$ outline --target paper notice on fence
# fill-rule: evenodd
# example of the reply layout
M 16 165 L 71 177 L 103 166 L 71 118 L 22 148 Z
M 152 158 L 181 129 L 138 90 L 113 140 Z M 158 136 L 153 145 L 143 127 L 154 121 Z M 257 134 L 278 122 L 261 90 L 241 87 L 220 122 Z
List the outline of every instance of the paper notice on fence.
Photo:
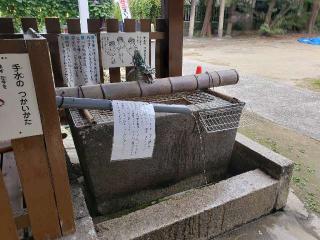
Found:
M 112 152 L 111 157 L 111 161 L 124 160 L 129 159 L 148 158 L 152 157 L 155 139 L 155 114 L 153 106 L 150 104 L 140 102 L 124 101 L 112 101 L 113 112 L 114 116 L 114 132 Z
M 110 33 L 104 32 L 100 34 L 101 43 L 101 47 L 102 63 L 104 69 L 115 67 L 120 67 L 133 66 L 133 58 L 135 50 L 139 51 L 146 64 L 149 65 L 149 32 L 138 32 L 126 33 L 127 32 Z
M 30 64 L 29 55 L 25 53 L 23 54 L 0 54 L 0 141 L 8 140 L 25 137 L 43 134 L 42 128 L 35 89 Z
M 64 82 L 67 86 L 72 87 L 85 85 L 100 84 L 100 77 L 99 60 L 97 40 L 96 36 L 93 34 L 60 34 L 58 38 L 60 54 L 61 65 Z

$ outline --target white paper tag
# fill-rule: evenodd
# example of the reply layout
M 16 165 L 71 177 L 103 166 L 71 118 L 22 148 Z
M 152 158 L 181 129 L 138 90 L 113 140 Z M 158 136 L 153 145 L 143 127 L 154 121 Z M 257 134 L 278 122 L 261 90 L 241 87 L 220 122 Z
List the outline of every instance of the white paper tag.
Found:
M 153 106 L 147 103 L 128 101 L 118 101 L 114 100 L 112 103 L 114 118 L 114 132 L 112 152 L 111 157 L 111 161 L 131 159 L 148 158 L 152 157 L 155 139 L 155 114 Z
M 67 86 L 72 87 L 85 85 L 100 84 L 100 76 L 99 61 L 97 39 L 94 34 L 60 34 L 58 38 L 60 55 L 62 72 L 64 81 Z
M 139 51 L 146 64 L 149 65 L 149 32 L 136 32 L 128 33 L 124 32 L 112 33 L 102 32 L 100 35 L 101 42 L 101 46 L 102 64 L 105 69 L 107 68 L 118 67 L 133 66 L 133 61 L 134 51 L 137 50 Z
M 29 56 L 26 54 L 0 54 L 0 141 L 26 137 L 29 136 L 39 135 L 43 133 L 34 85 L 30 64 Z

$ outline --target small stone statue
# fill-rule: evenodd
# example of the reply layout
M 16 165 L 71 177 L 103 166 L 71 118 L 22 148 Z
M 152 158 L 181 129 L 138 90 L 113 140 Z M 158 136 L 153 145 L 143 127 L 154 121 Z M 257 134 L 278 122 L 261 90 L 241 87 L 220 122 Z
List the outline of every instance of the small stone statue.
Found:
M 140 81 L 142 80 L 149 84 L 153 83 L 153 75 L 155 71 L 155 69 L 148 66 L 143 59 L 138 50 L 135 50 L 134 53 L 133 60 L 134 68 L 129 72 L 127 77 L 127 81 Z

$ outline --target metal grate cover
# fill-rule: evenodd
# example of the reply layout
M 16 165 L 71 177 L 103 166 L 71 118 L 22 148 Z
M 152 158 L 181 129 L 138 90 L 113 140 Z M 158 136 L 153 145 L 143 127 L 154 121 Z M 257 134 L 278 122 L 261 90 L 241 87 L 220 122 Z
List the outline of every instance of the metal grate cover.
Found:
M 188 105 L 205 130 L 209 133 L 217 132 L 226 130 L 235 129 L 241 126 L 246 126 L 249 124 L 247 114 L 243 114 L 245 103 L 242 102 L 232 103 L 215 96 L 207 92 L 201 91 L 197 91 L 195 92 L 183 92 L 174 94 L 134 98 L 126 99 L 124 100 L 137 101 L 142 101 L 152 103 L 179 104 Z M 101 124 L 113 122 L 113 115 L 112 111 L 102 110 L 89 110 L 94 119 L 97 124 Z M 89 121 L 83 116 L 79 110 L 75 109 L 70 109 L 70 113 L 75 127 L 82 127 L 91 125 Z

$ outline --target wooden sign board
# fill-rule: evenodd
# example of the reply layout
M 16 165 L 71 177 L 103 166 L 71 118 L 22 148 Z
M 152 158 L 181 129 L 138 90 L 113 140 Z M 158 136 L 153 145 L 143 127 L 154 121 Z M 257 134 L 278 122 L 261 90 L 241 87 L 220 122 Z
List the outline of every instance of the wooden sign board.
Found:
M 34 85 L 30 64 L 29 55 L 25 53 L 21 54 L 0 54 L 0 133 L 0 141 L 8 140 L 43 134 L 38 105 Z
M 134 66 L 133 59 L 134 53 L 137 49 L 139 51 L 142 58 L 147 65 L 149 65 L 149 32 L 118 32 L 114 33 L 106 32 L 102 32 L 100 35 L 101 46 L 102 64 L 104 69 L 110 68 L 121 67 Z

